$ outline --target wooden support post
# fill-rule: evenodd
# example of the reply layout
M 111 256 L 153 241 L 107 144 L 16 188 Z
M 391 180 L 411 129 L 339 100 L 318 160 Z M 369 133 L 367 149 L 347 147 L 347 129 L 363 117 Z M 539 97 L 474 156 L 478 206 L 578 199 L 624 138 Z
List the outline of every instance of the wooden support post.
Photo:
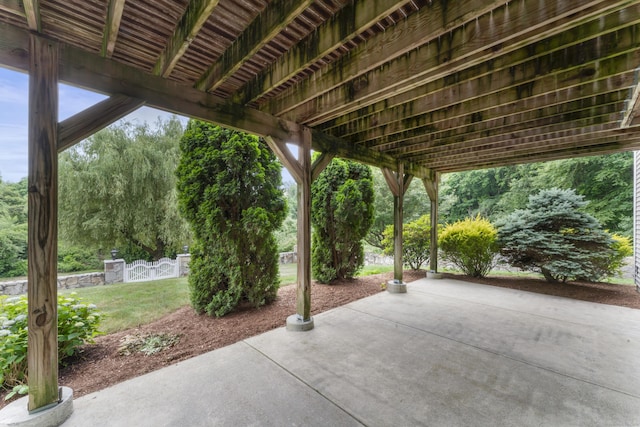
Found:
M 302 169 L 302 173 L 297 187 L 298 191 L 297 246 L 297 315 L 300 321 L 307 322 L 311 320 L 310 312 L 311 292 L 311 176 L 311 136 L 310 129 L 303 128 L 302 142 L 298 151 L 298 161 Z
M 438 237 L 438 210 L 439 178 L 439 173 L 433 171 L 431 179 L 423 179 L 423 183 L 430 200 L 430 220 L 431 224 L 430 247 L 430 272 L 436 277 L 438 277 L 437 269 L 438 247 L 437 243 Z
M 388 284 L 387 289 L 393 292 L 406 292 L 406 286 L 403 286 L 403 203 L 404 195 L 413 177 L 412 175 L 405 175 L 403 165 L 399 163 L 398 172 L 394 172 L 386 168 L 381 169 L 390 190 L 394 197 L 394 278 L 393 283 Z
M 297 283 L 296 314 L 288 317 L 286 326 L 288 330 L 305 331 L 313 328 L 313 320 L 310 315 L 311 292 L 311 185 L 313 176 L 317 177 L 322 170 L 330 161 L 333 155 L 322 155 L 312 166 L 311 159 L 311 151 L 312 137 L 311 130 L 305 127 L 301 131 L 300 141 L 297 160 L 292 154 L 284 142 L 269 136 L 265 137 L 267 143 L 290 173 L 297 184 L 298 201 L 297 244 Z
M 58 168 L 57 139 L 58 117 L 58 47 L 55 42 L 30 34 L 30 50 L 28 166 L 28 358 L 29 412 L 40 410 L 58 404 L 57 308 L 57 184 Z

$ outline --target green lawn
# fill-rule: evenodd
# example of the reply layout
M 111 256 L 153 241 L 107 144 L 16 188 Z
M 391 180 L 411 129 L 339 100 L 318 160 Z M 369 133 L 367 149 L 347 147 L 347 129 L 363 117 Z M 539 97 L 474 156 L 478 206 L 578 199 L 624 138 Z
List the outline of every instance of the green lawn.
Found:
M 61 291 L 61 294 L 75 292 L 84 302 L 95 304 L 104 316 L 99 329 L 106 334 L 146 324 L 174 311 L 183 306 L 189 304 L 189 291 L 186 277 L 146 282 L 123 283 Z

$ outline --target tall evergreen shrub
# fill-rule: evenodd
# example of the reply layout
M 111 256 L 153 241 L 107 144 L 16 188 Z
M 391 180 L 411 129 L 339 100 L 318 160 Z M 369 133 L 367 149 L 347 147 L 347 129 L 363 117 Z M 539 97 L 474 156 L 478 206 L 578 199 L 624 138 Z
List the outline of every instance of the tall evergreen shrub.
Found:
M 257 307 L 275 299 L 279 285 L 278 258 L 277 246 L 273 233 L 280 226 L 286 215 L 286 204 L 281 188 L 281 166 L 264 141 L 254 136 L 191 119 L 179 145 L 182 153 L 177 171 L 180 208 L 194 231 L 195 244 L 192 249 L 189 281 L 192 305 L 199 312 L 222 316 L 244 302 Z
M 355 162 L 335 158 L 312 184 L 312 218 L 313 232 L 312 245 L 312 272 L 315 279 L 322 283 L 328 283 L 335 279 L 352 278 L 364 264 L 363 240 L 373 223 L 374 210 L 373 206 L 374 198 L 372 174 L 369 167 Z

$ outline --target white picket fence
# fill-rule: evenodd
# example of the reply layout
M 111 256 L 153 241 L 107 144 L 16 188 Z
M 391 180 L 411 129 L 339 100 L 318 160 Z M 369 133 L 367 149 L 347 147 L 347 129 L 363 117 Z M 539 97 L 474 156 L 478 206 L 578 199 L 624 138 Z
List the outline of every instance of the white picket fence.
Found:
M 125 265 L 123 282 L 138 282 L 155 280 L 159 279 L 179 277 L 179 266 L 177 260 L 166 258 L 162 258 L 157 261 L 151 262 L 140 260 Z

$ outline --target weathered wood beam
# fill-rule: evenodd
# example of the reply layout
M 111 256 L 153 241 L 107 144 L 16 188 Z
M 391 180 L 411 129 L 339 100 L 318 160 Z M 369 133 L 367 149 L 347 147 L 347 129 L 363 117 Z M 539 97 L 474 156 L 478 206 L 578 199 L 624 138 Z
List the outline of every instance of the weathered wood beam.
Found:
M 392 123 L 366 133 L 343 138 L 352 143 L 363 142 L 366 147 L 386 151 L 404 145 L 415 136 L 427 133 L 434 139 L 441 135 L 453 136 L 483 127 L 491 128 L 518 125 L 522 128 L 526 126 L 525 122 L 542 118 L 548 115 L 571 114 L 575 111 L 621 101 L 632 79 L 632 73 L 626 73 L 591 82 L 538 94 L 531 93 L 532 97 L 524 96 L 515 101 L 508 92 L 497 94 L 446 107 L 442 110 L 426 113 L 421 116 L 406 117 L 399 123 Z M 486 98 L 495 99 L 495 106 L 490 105 L 491 100 Z
M 423 179 L 422 181 L 430 200 L 430 223 L 431 227 L 430 232 L 430 246 L 429 269 L 432 272 L 437 272 L 438 266 L 438 237 L 439 189 L 440 174 L 435 171 L 432 177 Z
M 432 132 L 428 126 L 424 129 L 420 128 L 401 134 L 407 138 L 402 142 L 398 142 L 387 148 L 384 152 L 393 156 L 414 154 L 437 147 L 446 146 L 449 150 L 474 146 L 478 140 L 508 141 L 519 136 L 542 133 L 552 130 L 562 130 L 609 123 L 618 127 L 621 116 L 620 112 L 625 105 L 619 94 L 618 99 L 606 97 L 600 105 L 596 100 L 578 100 L 558 106 L 552 106 L 535 111 L 514 114 L 505 119 L 504 123 L 499 119 L 475 123 L 469 123 L 466 128 L 462 127 L 442 131 Z
M 157 61 L 152 74 L 168 77 L 172 72 L 175 66 L 204 25 L 219 2 L 219 0 L 191 0 L 186 9 L 174 32 L 168 41 L 166 46 Z
M 356 0 L 347 4 L 341 9 L 327 22 L 323 24 L 302 41 L 294 46 L 265 71 L 250 81 L 236 97 L 236 101 L 242 104 L 249 103 L 265 93 L 289 80 L 303 69 L 329 54 L 349 40 L 366 30 L 407 3 L 409 1 L 385 0 L 373 2 L 366 0 Z
M 292 154 L 284 141 L 274 138 L 270 136 L 266 136 L 265 139 L 268 145 L 288 171 L 297 183 L 302 183 L 304 172 L 300 162 Z
M 640 138 L 635 138 L 613 137 L 610 139 L 603 139 L 596 143 L 581 148 L 580 151 L 576 151 L 575 147 L 555 149 L 533 153 L 526 155 L 520 155 L 486 158 L 488 159 L 475 159 L 471 162 L 450 163 L 438 169 L 442 173 L 446 173 L 504 166 L 517 164 L 541 162 L 587 156 L 610 154 L 622 151 L 630 151 L 640 149 Z
M 185 85 L 143 72 L 133 67 L 102 57 L 60 42 L 60 81 L 77 86 L 108 94 L 121 94 L 132 98 L 143 99 L 148 106 L 218 124 L 222 126 L 247 132 L 263 137 L 270 136 L 290 143 L 299 144 L 298 125 L 256 110 L 232 104 L 222 98 L 195 89 Z M 0 23 L 0 63 L 16 69 L 25 71 L 29 71 L 28 56 L 28 32 L 4 23 Z
M 397 172 L 395 172 L 387 168 L 381 168 L 382 173 L 387 183 L 389 188 L 393 195 L 394 205 L 394 281 L 397 283 L 403 283 L 403 203 L 404 195 L 412 179 L 412 175 L 405 175 L 403 165 L 399 163 Z
M 107 18 L 105 24 L 101 55 L 107 58 L 111 58 L 115 49 L 116 43 L 118 36 L 120 25 L 125 3 L 126 0 L 109 0 L 109 3 L 107 11 Z
M 0 0 L 0 11 L 8 12 L 26 19 L 25 9 L 22 0 Z
M 102 101 L 97 104 L 82 111 L 60 123 L 58 127 L 58 138 L 57 151 L 61 152 L 132 112 L 144 105 L 144 101 L 119 94 L 116 94 Z
M 546 0 L 548 7 L 540 8 L 539 2 L 525 1 L 506 5 L 452 30 L 447 36 L 432 41 L 371 71 L 345 82 L 343 76 L 346 70 L 342 66 L 338 66 L 316 78 L 309 79 L 295 86 L 295 90 L 286 91 L 264 108 L 290 120 L 314 126 L 382 100 L 397 93 L 411 91 L 432 81 L 444 78 L 461 69 L 467 68 L 495 58 L 526 46 L 537 41 L 566 31 L 569 24 L 573 25 L 603 15 L 604 11 L 613 8 L 610 3 L 620 6 L 629 2 L 587 2 L 583 5 L 575 1 Z M 300 106 L 288 112 L 293 105 Z
M 251 23 L 236 39 L 233 43 L 211 67 L 207 70 L 196 84 L 195 87 L 201 90 L 213 91 L 241 67 L 248 60 L 302 13 L 306 9 L 312 4 L 314 0 L 273 0 Z
M 57 283 L 57 211 L 58 205 L 57 188 L 58 168 L 57 139 L 58 105 L 58 47 L 56 43 L 32 34 L 29 38 L 30 44 L 29 108 L 28 169 L 28 347 L 27 355 L 29 396 L 28 411 L 35 411 L 58 403 Z
M 621 123 L 621 127 L 629 127 L 633 125 L 633 122 L 636 117 L 640 116 L 640 68 L 635 73 L 635 85 L 630 92 L 630 96 L 626 107 L 624 111 L 623 118 Z
M 590 40 L 575 40 L 575 32 L 564 33 L 555 38 L 544 40 L 484 63 L 460 71 L 417 88 L 413 91 L 396 95 L 358 111 L 338 118 L 322 129 L 331 133 L 336 133 L 348 140 L 349 135 L 400 120 L 406 121 L 409 117 L 423 117 L 437 110 L 444 110 L 448 117 L 429 118 L 432 122 L 453 117 L 461 111 L 489 109 L 512 103 L 524 103 L 523 99 L 545 95 L 552 95 L 559 90 L 580 86 L 590 91 L 588 84 L 606 79 L 606 84 L 622 87 L 633 84 L 634 76 L 627 75 L 624 81 L 614 77 L 635 68 L 638 61 L 638 50 L 640 46 L 640 23 L 631 26 L 629 31 L 614 31 Z M 543 47 L 550 44 L 563 47 L 544 52 Z M 356 137 L 357 140 L 369 140 L 378 136 Z M 613 89 L 601 87 L 600 91 Z M 540 51 L 533 56 L 531 51 Z
M 330 153 L 321 153 L 319 157 L 314 161 L 311 167 L 312 182 L 316 180 L 320 174 L 329 164 L 335 156 L 334 154 Z
M 23 0 L 23 4 L 28 26 L 32 31 L 41 32 L 40 0 Z
M 508 150 L 500 143 L 492 143 L 490 139 L 484 144 L 480 144 L 476 147 L 471 147 L 465 150 L 460 150 L 452 154 L 445 153 L 439 154 L 430 153 L 423 156 L 415 156 L 415 160 L 429 164 L 432 168 L 439 170 L 449 164 L 455 164 L 461 162 L 478 162 L 486 160 L 494 160 L 502 158 L 543 156 L 548 152 L 560 150 L 573 150 L 577 155 L 582 150 L 593 146 L 605 144 L 622 143 L 627 138 L 631 140 L 637 137 L 637 134 L 629 133 L 620 133 L 621 129 L 614 125 L 610 124 L 605 126 L 594 126 L 590 128 L 582 128 L 536 135 L 514 139 Z
M 377 151 L 368 149 L 359 145 L 349 145 L 339 138 L 324 133 L 316 130 L 312 130 L 313 138 L 313 149 L 325 153 L 330 153 L 336 156 L 355 160 L 370 165 L 378 167 L 386 167 L 396 171 L 398 165 L 397 159 L 391 156 Z M 420 165 L 409 162 L 405 162 L 403 167 L 407 173 L 421 178 L 430 174 L 430 170 Z
M 469 153 L 469 150 L 480 148 L 487 149 L 491 147 L 499 149 L 510 149 L 516 139 L 527 137 L 538 137 L 542 135 L 550 135 L 569 132 L 591 132 L 606 129 L 617 129 L 619 125 L 620 109 L 624 104 L 621 102 L 603 107 L 596 107 L 593 117 L 590 109 L 583 110 L 580 118 L 569 121 L 563 121 L 561 116 L 550 116 L 544 120 L 534 121 L 532 125 L 515 128 L 511 131 L 507 129 L 500 129 L 493 133 L 489 128 L 469 134 L 465 137 L 428 140 L 423 137 L 423 141 L 392 150 L 393 155 L 403 159 L 414 159 L 418 161 L 424 161 L 426 155 L 450 155 L 458 153 Z M 603 110 L 605 114 L 600 114 Z
M 299 147 L 299 153 L 298 155 L 300 167 L 302 171 L 301 178 L 298 184 L 298 209 L 297 232 L 297 250 L 298 254 L 296 304 L 297 309 L 296 313 L 299 319 L 308 323 L 311 319 L 311 208 L 311 156 L 312 136 L 308 128 L 303 128 L 301 137 L 302 141 Z
M 160 77 L 145 73 L 137 69 L 107 58 L 103 58 L 60 42 L 60 80 L 73 85 L 109 94 L 119 93 L 132 98 L 144 99 L 146 105 L 170 112 L 203 120 L 264 137 L 268 136 L 290 143 L 300 145 L 300 136 L 299 125 L 256 110 L 231 103 L 224 99 Z M 315 151 L 331 153 L 338 156 L 376 166 L 396 167 L 397 163 L 392 157 L 363 147 L 354 147 L 339 139 L 314 130 L 312 144 Z M 4 23 L 0 23 L 0 63 L 19 70 L 28 71 L 28 32 Z M 405 164 L 407 172 L 419 177 L 425 176 L 430 171 L 419 165 Z

